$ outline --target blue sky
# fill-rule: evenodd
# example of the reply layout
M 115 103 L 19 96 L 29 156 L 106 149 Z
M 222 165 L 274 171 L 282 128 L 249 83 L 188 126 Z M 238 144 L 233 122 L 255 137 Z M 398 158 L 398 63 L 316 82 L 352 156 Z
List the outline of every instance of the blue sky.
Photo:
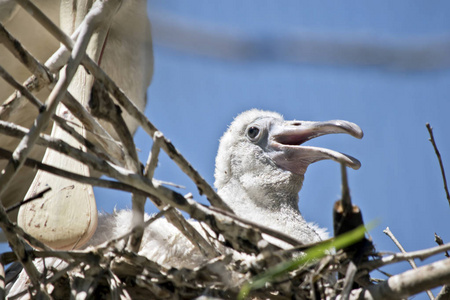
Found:
M 327 136 L 310 141 L 308 145 L 326 147 L 352 155 L 363 163 L 360 171 L 348 170 L 353 202 L 361 207 L 365 221 L 380 220 L 381 224 L 370 232 L 379 251 L 397 251 L 396 246 L 382 232 L 388 225 L 407 251 L 417 250 L 435 246 L 434 233 L 438 233 L 446 242 L 450 242 L 450 207 L 445 197 L 439 166 L 424 124 L 430 121 L 447 171 L 450 177 L 450 58 L 449 50 L 450 38 L 450 2 L 442 1 L 287 1 L 208 1 L 150 0 L 149 12 L 153 22 L 155 61 L 155 70 L 152 84 L 148 91 L 149 103 L 145 113 L 149 118 L 208 181 L 213 184 L 214 162 L 219 139 L 235 116 L 246 109 L 257 108 L 276 111 L 284 115 L 286 119 L 315 120 L 343 119 L 357 123 L 366 134 L 361 141 L 345 135 Z M 333 161 L 323 161 L 310 166 L 306 174 L 299 205 L 305 218 L 332 229 L 332 205 L 340 196 L 340 166 Z M 196 200 L 204 202 L 192 182 L 163 154 L 155 177 L 185 186 L 181 193 L 193 193 Z M 120 209 L 132 206 L 129 194 L 96 189 L 99 210 L 111 212 L 114 207 Z M 141 159 L 145 164 L 152 140 L 139 129 L 136 137 Z M 171 36 L 166 29 L 168 24 L 173 24 L 177 33 L 189 29 L 192 35 Z M 406 263 L 384 269 L 394 274 L 410 268 Z M 234 45 L 248 46 L 227 49 Z M 148 204 L 148 213 L 155 210 Z M 196 32 L 204 33 L 199 40 Z M 221 44 L 224 40 L 236 42 Z M 297 40 L 304 43 L 290 44 Z

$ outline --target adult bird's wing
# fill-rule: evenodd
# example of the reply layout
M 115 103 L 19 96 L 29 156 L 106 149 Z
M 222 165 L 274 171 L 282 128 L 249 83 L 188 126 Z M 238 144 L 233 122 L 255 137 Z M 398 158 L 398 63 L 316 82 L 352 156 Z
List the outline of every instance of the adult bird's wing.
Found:
M 92 236 L 97 226 L 97 210 L 92 186 L 54 175 L 39 170 L 36 175 L 30 188 L 27 193 L 26 198 L 30 197 L 41 190 L 45 185 L 51 185 L 53 189 L 42 198 L 24 205 L 20 209 L 18 217 L 18 224 L 24 228 L 28 233 L 36 237 L 49 246 L 59 249 L 69 249 L 76 248 L 82 245 Z M 70 36 L 82 22 L 90 8 L 87 1 L 61 1 L 60 20 L 61 28 Z M 89 167 L 67 156 L 47 148 L 43 159 L 44 163 L 82 175 L 89 176 Z M 68 90 L 83 106 L 87 105 L 94 79 L 92 75 L 88 74 L 83 67 L 79 68 L 70 85 Z M 103 48 L 108 28 L 107 26 L 103 26 L 93 36 L 86 52 L 93 60 L 97 61 Z M 65 107 L 60 104 L 56 113 L 75 125 L 76 130 L 85 137 L 86 133 L 82 125 Z M 61 139 L 76 147 L 80 146 L 73 137 L 54 123 L 51 136 Z
M 146 54 L 151 53 L 151 45 L 150 36 L 143 37 L 142 32 L 149 33 L 149 24 L 146 12 L 146 1 L 121 1 L 110 1 L 119 8 L 110 11 L 116 14 L 112 18 L 102 21 L 99 28 L 94 31 L 86 51 L 89 56 L 96 62 L 102 61 L 101 65 L 105 66 L 112 79 L 118 81 L 120 87 L 124 89 L 139 108 L 143 109 L 145 105 L 145 92 L 151 78 L 152 68 L 152 60 L 141 60 Z M 94 232 L 97 224 L 97 213 L 93 191 L 91 186 L 64 179 L 39 171 L 27 195 L 30 196 L 48 184 L 52 184 L 53 190 L 42 198 L 21 207 L 18 218 L 18 223 L 29 233 L 38 238 L 49 246 L 60 249 L 78 248 L 88 240 Z M 85 0 L 79 1 L 62 1 L 60 19 L 62 29 L 68 34 L 72 34 L 83 21 L 86 15 L 90 10 L 92 1 Z M 86 105 L 90 96 L 94 78 L 80 67 L 70 85 L 69 90 L 82 105 Z M 84 165 L 68 157 L 47 149 L 43 162 L 82 175 L 89 175 L 89 169 Z M 81 147 L 71 136 L 55 126 L 52 131 L 52 136 L 63 139 L 77 147 Z M 76 119 L 61 105 L 56 112 L 70 122 L 77 123 Z M 80 134 L 86 137 L 86 132 L 80 124 L 75 124 Z M 129 55 L 124 57 L 123 52 Z M 93 5 L 100 4 L 95 1 Z M 106 6 L 108 2 L 102 2 Z M 82 37 L 80 33 L 78 40 Z

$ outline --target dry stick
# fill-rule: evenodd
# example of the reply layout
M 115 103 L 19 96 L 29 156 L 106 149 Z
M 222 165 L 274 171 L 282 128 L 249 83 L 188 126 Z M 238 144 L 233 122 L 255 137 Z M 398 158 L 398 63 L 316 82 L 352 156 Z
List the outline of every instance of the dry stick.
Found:
M 341 162 L 340 167 L 341 165 L 341 172 L 342 184 L 341 182 L 342 190 L 342 194 L 341 199 L 342 197 L 342 202 L 345 214 L 349 213 L 352 209 L 352 205 L 349 187 L 348 184 L 347 168 L 345 164 Z
M 139 122 L 140 126 L 152 137 L 157 129 L 133 103 L 117 86 L 107 74 L 93 61 L 86 55 L 82 58 L 82 64 L 93 74 L 96 79 L 100 81 L 126 111 Z M 232 211 L 230 207 L 222 200 L 214 190 L 181 154 L 177 150 L 174 146 L 168 139 L 164 139 L 164 143 L 162 143 L 162 148 L 179 167 L 197 186 L 200 193 L 205 195 L 212 205 L 228 211 Z M 54 24 L 32 4 L 26 0 L 16 0 L 23 7 L 56 38 L 70 50 L 73 48 L 73 40 L 63 32 Z
M 50 299 L 45 290 L 41 288 L 40 281 L 41 275 L 34 265 L 32 261 L 32 257 L 27 254 L 25 248 L 25 242 L 19 237 L 25 235 L 21 228 L 11 223 L 5 212 L 3 205 L 0 205 L 0 224 L 6 236 L 11 247 L 17 258 L 24 268 L 32 285 L 38 292 L 38 296 L 43 298 L 41 299 Z
M 444 245 L 444 243 L 441 237 L 439 236 L 435 233 L 434 232 L 435 238 L 435 242 L 440 246 Z M 448 252 L 446 250 L 445 255 L 448 259 L 450 256 Z
M 397 253 L 389 255 L 379 259 L 375 259 L 371 261 L 367 262 L 361 264 L 361 269 L 366 269 L 370 271 L 381 267 L 387 265 L 408 260 L 417 258 L 423 260 L 434 255 L 450 250 L 450 242 L 441 246 L 411 252 L 401 253 Z
M 84 26 L 85 36 L 86 38 L 78 40 L 68 64 L 63 70 L 61 76 L 46 102 L 46 106 L 39 115 L 26 137 L 23 138 L 15 150 L 11 159 L 0 176 L 0 197 L 6 189 L 18 170 L 20 169 L 24 161 L 30 152 L 41 131 L 43 131 L 47 126 L 59 103 L 63 98 L 72 78 L 73 77 L 84 54 L 89 41 L 89 38 L 95 28 L 94 28 L 93 24 L 90 26 Z M 86 19 L 86 24 L 90 24 L 93 20 L 93 14 L 91 17 Z
M 19 108 L 20 104 L 23 99 L 23 95 L 19 91 L 15 90 L 3 103 L 0 107 L 0 120 L 8 120 L 12 112 Z M 43 87 L 38 85 L 41 84 L 34 75 L 31 75 L 22 85 L 29 91 L 39 91 Z
M 108 93 L 104 90 L 99 82 L 95 81 L 93 85 L 90 102 L 91 111 L 94 116 L 107 121 L 112 125 L 124 147 L 126 155 L 125 156 L 128 168 L 134 172 L 140 174 L 142 173 L 140 163 L 132 135 L 129 130 L 121 114 L 122 114 L 121 110 L 118 105 L 114 104 Z M 132 226 L 135 230 L 128 242 L 128 247 L 134 252 L 139 252 L 143 234 L 144 213 L 146 198 L 141 195 L 133 194 L 132 197 Z
M 156 168 L 158 164 L 158 159 L 161 147 L 161 144 L 164 138 L 164 137 L 162 133 L 163 132 L 157 131 L 152 135 L 153 143 L 150 154 L 149 154 L 146 165 L 144 170 L 144 174 L 145 174 L 147 178 L 151 179 L 154 177 L 154 173 Z
M 84 183 L 89 184 L 91 181 L 93 186 L 97 186 L 107 188 L 128 192 L 133 193 L 140 193 L 144 195 L 149 195 L 149 194 L 128 184 L 120 182 L 108 180 L 105 180 L 93 177 L 89 177 L 77 174 L 45 164 L 44 164 L 39 161 L 28 158 L 24 161 L 24 165 L 33 168 L 37 168 L 50 173 Z M 6 150 L 0 148 L 0 157 L 8 160 L 12 153 Z M 79 152 L 87 154 L 81 151 Z
M 438 295 L 436 296 L 435 300 L 448 300 L 450 297 L 450 286 L 448 283 L 444 285 L 443 286 L 440 291 Z
M 81 175 L 50 166 L 28 158 L 24 163 L 28 166 L 35 168 L 77 181 L 95 186 L 117 189 L 134 193 L 140 193 L 150 198 L 155 198 L 159 199 L 165 203 L 184 211 L 191 215 L 191 217 L 204 222 L 213 230 L 223 235 L 226 240 L 231 244 L 233 248 L 249 253 L 259 253 L 261 250 L 258 246 L 259 241 L 263 240 L 260 231 L 259 226 L 249 226 L 232 217 L 214 211 L 200 204 L 193 200 L 187 199 L 180 194 L 163 186 L 156 180 L 151 181 L 147 178 L 106 162 L 88 153 L 84 153 L 85 157 L 84 163 L 110 177 L 115 178 L 121 182 L 110 181 Z M 0 156 L 8 158 L 12 154 L 9 151 L 0 149 Z M 279 248 L 269 243 L 263 246 L 271 251 Z
M 209 252 L 210 254 L 212 249 L 211 247 L 206 241 L 203 244 L 203 248 L 209 249 L 208 253 Z M 195 176 L 200 178 L 200 183 L 202 180 L 205 184 L 207 182 L 203 180 L 198 173 L 196 174 L 199 176 Z M 186 222 L 183 223 L 185 223 L 185 227 L 184 225 L 183 228 L 191 226 Z M 224 207 L 224 206 L 219 204 L 218 206 L 223 208 L 225 209 L 228 207 Z M 212 189 L 209 185 L 206 189 L 207 191 L 209 187 L 209 189 L 212 190 Z M 208 197 L 213 199 L 217 197 L 215 197 Z M 193 171 L 193 168 L 188 165 L 188 167 L 190 167 Z M 178 217 L 179 221 L 180 220 L 182 219 Z M 196 172 L 195 169 L 194 172 Z M 213 193 L 215 193 L 214 190 Z M 214 201 L 217 202 L 219 201 Z M 184 218 L 183 220 L 185 221 Z M 135 249 L 136 251 L 136 246 Z M 44 17 L 43 19 L 45 19 Z M 57 29 L 56 31 L 58 31 Z M 120 134 L 119 136 L 121 136 Z M 197 181 L 199 181 L 198 179 Z M 167 150 L 166 151 L 167 153 Z M 187 164 L 187 161 L 186 162 Z
M 89 165 L 90 167 L 101 171 L 110 175 L 109 168 L 99 167 L 100 165 L 104 165 L 108 166 L 105 161 L 89 153 L 84 152 L 60 140 L 47 135 L 42 135 L 37 141 L 38 144 L 52 149 L 71 156 L 71 157 Z M 270 235 L 293 245 L 299 245 L 303 243 L 295 239 L 276 231 L 263 227 L 257 227 L 257 225 L 244 219 L 240 218 L 229 213 L 218 209 L 213 209 L 217 212 L 228 216 L 235 219 L 240 222 L 255 227 L 260 228 L 261 232 Z M 0 133 L 10 135 L 8 136 L 23 137 L 28 131 L 27 129 L 11 123 L 0 121 Z M 28 160 L 27 165 L 34 168 L 37 167 L 49 172 L 72 179 L 80 181 L 79 177 L 76 178 L 70 175 L 72 173 L 48 166 L 37 162 L 31 163 L 33 160 Z M 101 186 L 127 191 L 135 194 L 138 190 L 127 187 L 118 182 L 104 181 Z M 85 183 L 89 183 L 91 181 L 93 185 L 99 185 L 98 178 L 86 177 Z M 0 155 L 7 158 L 10 156 L 10 152 L 1 149 Z M 155 162 L 147 164 L 149 165 L 153 165 L 157 163 Z M 202 245 L 206 248 L 209 246 Z
M 47 284 L 56 282 L 56 281 L 62 277 L 67 276 L 67 272 L 72 270 L 80 265 L 80 261 L 71 262 L 68 266 L 57 272 L 50 278 L 46 281 Z M 34 291 L 31 289 L 30 291 L 29 287 L 25 288 L 21 291 L 13 295 L 8 295 L 8 300 L 11 300 L 18 299 L 28 293 Z
M 96 10 L 92 9 L 85 19 L 85 25 L 81 30 L 85 39 L 78 39 L 67 66 L 63 70 L 61 76 L 46 102 L 46 106 L 39 115 L 30 131 L 21 141 L 13 153 L 11 158 L 0 176 L 0 197 L 9 185 L 9 184 L 22 166 L 31 150 L 39 135 L 47 126 L 59 103 L 64 96 L 71 80 L 75 73 L 89 43 L 89 38 L 97 26 L 112 13 L 108 10 Z M 40 275 L 36 268 L 29 258 L 26 257 L 24 251 L 24 243 L 12 232 L 6 230 L 6 225 L 9 221 L 3 205 L 0 205 L 0 215 L 1 225 L 7 237 L 11 244 L 13 250 L 20 259 L 33 285 L 44 297 L 48 297 L 45 292 L 40 290 L 39 279 Z
M 96 142 L 96 146 L 103 150 L 104 154 L 107 154 L 116 165 L 125 166 L 124 153 L 123 148 L 111 136 L 98 122 L 71 94 L 67 92 L 66 96 L 61 102 L 68 108 L 72 115 L 81 121 L 84 127 L 87 131 L 91 132 L 94 137 Z
M 95 153 L 103 157 L 107 157 L 116 164 L 122 165 L 123 157 L 123 153 L 120 147 L 113 140 L 109 135 L 82 106 L 79 102 L 74 99 L 69 93 L 63 100 L 63 103 L 67 106 L 74 116 L 77 116 L 83 123 L 87 125 L 87 128 L 97 132 L 106 136 L 106 142 L 100 135 L 96 135 L 97 145 L 103 151 L 95 151 Z M 29 100 L 39 109 L 43 107 L 43 104 L 23 86 L 19 83 L 8 73 L 0 66 L 0 76 L 1 76 Z M 70 134 L 77 138 L 80 143 L 86 146 L 90 145 L 85 138 L 80 135 L 75 131 L 66 126 L 65 127 L 66 121 L 60 117 L 53 115 L 52 118 L 59 123 L 60 126 L 67 131 L 70 131 Z M 108 152 L 114 153 L 114 157 L 108 156 Z M 88 149 L 93 150 L 92 146 Z M 108 151 L 104 148 L 107 147 Z
M 28 51 L 23 48 L 19 41 L 14 38 L 4 27 L 1 23 L 0 26 L 0 41 L 16 58 L 20 60 L 29 71 L 35 75 L 36 75 L 39 80 L 43 80 L 47 84 L 53 83 L 53 77 L 51 73 L 44 67 L 39 63 L 37 59 L 32 56 Z
M 84 262 L 87 264 L 98 265 L 103 256 L 103 253 L 98 253 L 93 250 L 69 250 L 71 251 L 55 250 L 48 251 L 46 250 L 27 250 L 28 254 L 36 258 L 47 258 L 52 257 L 60 259 L 69 263 L 72 261 L 77 261 Z M 6 264 L 16 261 L 16 258 L 14 257 L 14 253 L 10 252 L 5 253 L 1 254 L 0 262 Z
M 172 223 L 192 244 L 198 248 L 203 255 L 209 259 L 213 258 L 220 255 L 220 254 L 190 223 L 186 221 L 180 212 L 176 210 L 173 210 L 168 213 L 166 217 L 168 221 Z M 153 137 L 153 144 L 144 170 L 144 174 L 147 178 L 152 179 L 158 162 L 158 158 L 160 151 L 160 146 L 164 139 L 163 135 L 160 131 L 156 131 Z M 163 205 L 155 203 L 160 210 Z
M 26 80 L 33 83 L 32 87 L 39 87 L 53 83 L 53 78 L 50 71 L 46 66 L 39 63 L 27 50 L 23 48 L 21 44 L 10 35 L 0 24 L 0 39 L 4 37 L 7 48 L 35 75 Z M 106 136 L 106 141 L 100 138 L 96 140 L 116 156 L 119 160 L 123 160 L 123 151 L 114 141 L 110 135 L 101 126 L 84 108 L 79 102 L 75 100 L 71 94 L 67 93 L 66 97 L 62 101 L 71 112 L 73 116 L 76 116 L 85 126 L 87 130 L 90 130 L 100 136 Z M 21 85 L 0 66 L 0 75 L 30 101 L 39 109 L 43 104 L 31 94 L 27 87 Z M 64 56 L 60 48 L 47 62 L 53 70 L 58 69 L 60 56 Z M 6 105 L 2 105 L 2 109 L 0 112 L 1 117 L 5 119 L 7 116 L 8 110 L 4 108 L 13 109 L 14 106 Z M 17 92 L 15 97 L 10 97 L 7 101 L 9 105 L 12 102 L 18 103 Z M 119 162 L 116 159 L 115 163 Z M 67 52 L 67 49 L 63 49 Z
M 387 228 L 382 232 L 389 236 L 402 253 L 406 253 L 405 249 L 403 247 L 394 235 L 390 230 L 389 227 L 385 227 Z M 408 261 L 414 270 L 418 268 L 414 260 L 415 259 L 408 259 Z M 434 296 L 430 289 L 426 291 L 431 300 L 434 300 Z
M 353 300 L 363 300 L 361 299 L 369 300 L 382 299 L 386 300 L 393 299 L 403 299 L 428 289 L 437 287 L 447 283 L 450 281 L 450 259 L 444 259 L 416 269 L 406 271 L 406 272 L 392 276 L 388 280 L 376 285 L 372 285 L 365 289 L 361 289 L 353 290 L 350 299 Z M 338 295 L 337 300 L 341 299 Z
M 88 140 L 81 134 L 75 130 L 72 126 L 68 125 L 68 122 L 64 119 L 54 114 L 53 119 L 58 125 L 62 129 L 72 136 L 76 140 L 88 150 L 95 155 L 105 160 L 113 162 L 118 163 L 113 157 L 109 156 L 108 151 L 99 145 L 98 144 L 99 148 L 94 144 Z
M 39 138 L 36 141 L 37 144 L 47 147 L 62 153 L 68 155 L 81 162 L 88 160 L 90 161 L 94 156 L 79 149 L 72 146 L 61 139 L 55 138 L 45 134 L 41 134 Z M 18 125 L 4 121 L 0 121 L 0 133 L 13 137 L 22 138 L 29 133 L 28 129 Z M 103 156 L 98 156 L 101 158 Z
M 4 68 L 0 66 L 0 76 L 9 84 L 17 90 L 23 95 L 32 103 L 38 108 L 41 109 L 43 105 L 43 103 L 39 100 L 32 94 L 22 85 L 13 78 Z
M 134 228 L 133 229 L 119 237 L 112 239 L 104 243 L 104 245 L 100 245 L 97 247 L 97 251 L 103 251 L 111 247 L 115 244 L 116 244 L 120 241 L 126 239 L 133 234 Z M 144 222 L 143 227 L 147 227 L 155 221 L 163 216 L 169 212 L 173 210 L 173 209 L 174 208 L 169 205 L 167 205 L 158 212 L 158 213 L 154 215 L 146 221 Z
M 402 253 L 406 253 L 405 249 L 403 247 L 390 230 L 389 227 L 385 227 L 387 228 L 382 232 L 384 233 L 391 238 L 391 239 L 394 243 L 399 249 Z M 417 269 L 417 266 L 413 259 L 408 259 L 408 261 L 412 268 Z
M 448 188 L 447 183 L 445 172 L 441 156 L 436 144 L 433 133 L 432 128 L 429 123 L 426 123 L 426 126 L 428 130 L 430 137 L 430 139 L 429 139 L 432 144 L 439 162 L 440 167 L 443 181 L 444 185 L 444 189 L 446 194 L 447 199 L 450 206 L 450 196 Z
M 9 213 L 19 208 L 23 205 L 30 202 L 43 197 L 45 194 L 51 190 L 51 187 L 48 187 L 35 195 L 29 198 L 22 201 L 7 208 L 6 207 L 6 212 Z
M 450 299 L 450 285 L 448 284 L 447 284 L 443 286 L 438 294 L 435 299 L 438 300 Z M 444 245 L 442 238 L 435 233 L 435 242 L 440 246 Z M 446 250 L 444 253 L 444 255 L 448 258 L 449 258 L 449 254 Z
M 21 43 L 17 40 L 0 24 L 0 42 L 32 73 L 35 75 L 35 79 L 42 85 L 48 85 L 54 82 L 54 78 L 50 71 L 44 66 L 39 63 L 27 50 L 22 47 Z M 0 115 L 2 119 L 6 119 L 12 110 L 16 108 L 19 102 L 10 97 L 2 106 L 0 110 Z M 13 86 L 16 82 L 4 76 L 7 74 L 2 74 L 2 77 Z M 41 101 L 33 102 L 34 98 L 28 95 L 27 98 L 39 107 L 43 104 L 39 102 Z M 23 94 L 30 93 L 26 90 L 23 90 L 23 88 L 20 84 L 16 89 L 18 90 Z M 5 73 L 2 67 L 2 73 Z
M 132 171 L 136 173 L 141 173 L 139 160 L 134 142 L 131 134 L 128 129 L 124 120 L 121 115 L 121 110 L 110 98 L 108 94 L 97 81 L 94 85 L 90 104 L 93 115 L 99 118 L 104 119 L 112 124 L 124 146 L 130 162 L 129 166 Z M 180 213 L 174 210 L 167 214 L 167 220 L 173 224 L 184 235 L 208 258 L 212 258 L 220 255 L 184 218 Z M 143 232 L 142 227 L 144 220 L 144 206 L 146 198 L 139 195 L 133 194 L 133 207 L 132 224 L 135 229 L 135 233 L 129 241 L 128 245 L 132 251 L 138 252 L 139 250 Z M 159 148 L 164 137 L 161 133 L 156 132 L 153 137 L 154 142 L 150 156 L 148 161 L 151 166 L 146 166 L 146 171 L 150 170 L 152 174 L 143 174 L 151 180 L 158 160 Z M 159 209 L 163 207 L 162 202 L 153 200 Z

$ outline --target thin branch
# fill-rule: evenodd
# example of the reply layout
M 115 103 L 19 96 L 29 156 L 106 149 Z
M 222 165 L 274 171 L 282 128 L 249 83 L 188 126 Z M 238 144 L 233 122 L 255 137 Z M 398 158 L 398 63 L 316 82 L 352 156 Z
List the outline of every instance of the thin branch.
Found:
M 6 30 L 2 24 L 0 24 L 0 41 L 20 62 L 33 74 L 40 80 L 42 80 L 47 84 L 51 84 L 53 81 L 53 75 L 45 67 L 40 64 L 38 60 L 23 47 L 20 42 L 16 39 Z
M 450 299 L 450 285 L 446 284 L 442 287 L 442 289 L 441 290 L 435 299 L 438 300 L 446 300 Z
M 426 126 L 428 130 L 430 137 L 430 139 L 429 139 L 432 144 L 439 162 L 440 167 L 443 181 L 444 185 L 444 188 L 449 205 L 450 205 L 450 196 L 448 188 L 447 183 L 445 172 L 441 156 L 436 144 L 433 133 L 431 125 L 428 123 L 426 123 Z
M 386 229 L 382 231 L 390 238 L 402 253 L 407 253 L 403 247 L 390 230 L 389 227 L 386 227 Z M 408 261 L 412 268 L 417 269 L 417 266 L 413 259 L 408 259 Z
M 127 239 L 129 237 L 134 234 L 135 228 L 133 228 L 133 229 L 119 237 L 112 239 L 97 247 L 98 251 L 103 251 L 111 247 L 119 242 L 119 241 Z M 169 205 L 167 205 L 156 214 L 154 215 L 146 221 L 144 222 L 143 227 L 147 227 L 155 221 L 163 216 L 169 212 L 173 210 L 173 209 L 174 208 Z
M 197 247 L 204 256 L 209 259 L 219 256 L 221 254 L 183 217 L 179 211 L 174 210 L 167 213 L 166 219 L 176 227 L 195 247 Z M 152 179 L 158 162 L 158 158 L 160 151 L 161 143 L 163 142 L 164 138 L 163 134 L 159 131 L 156 131 L 153 136 L 153 143 L 151 151 L 148 158 L 147 163 L 144 169 L 144 174 L 147 178 Z M 161 205 L 156 204 L 158 208 L 161 208 Z
M 406 253 L 405 249 L 403 247 L 394 235 L 390 230 L 388 226 L 383 232 L 391 238 L 391 239 L 399 249 L 402 253 Z M 408 261 L 414 270 L 418 268 L 414 260 L 415 259 L 408 259 Z M 431 290 L 427 290 L 428 297 L 432 300 L 434 300 L 434 296 Z
M 71 94 L 67 92 L 66 96 L 61 102 L 69 109 L 73 116 L 80 120 L 87 131 L 91 132 L 95 139 L 97 147 L 101 149 L 105 149 L 104 152 L 109 154 L 113 162 L 119 165 L 123 166 L 125 165 L 124 156 L 124 152 L 122 148 L 101 125 Z
M 16 204 L 11 206 L 6 209 L 6 212 L 9 213 L 19 208 L 23 205 L 30 202 L 43 197 L 45 194 L 46 193 L 51 190 L 51 187 L 48 187 L 35 195 Z
M 125 149 L 127 165 L 133 172 L 141 174 L 142 172 L 138 156 L 132 135 L 129 130 L 122 116 L 122 112 L 119 106 L 115 104 L 106 91 L 97 80 L 95 81 L 92 88 L 91 97 L 89 104 L 92 114 L 96 117 L 105 120 L 111 124 Z M 132 194 L 132 227 L 135 229 L 132 236 L 129 240 L 128 246 L 130 247 L 131 251 L 137 252 L 139 251 L 143 235 L 144 213 L 146 198 L 138 194 Z
M 161 147 L 161 144 L 164 137 L 161 131 L 156 131 L 153 136 L 153 143 L 150 154 L 148 157 L 144 172 L 149 179 L 152 179 L 154 176 L 154 172 L 158 164 L 158 159 Z
M 32 94 L 30 93 L 28 89 L 27 89 L 13 78 L 13 76 L 8 73 L 4 68 L 0 66 L 0 76 L 13 87 L 17 90 L 23 95 L 33 104 L 37 107 L 39 108 L 43 107 L 43 103 Z
M 353 290 L 350 296 L 351 300 L 362 299 L 366 300 L 385 299 L 403 299 L 423 291 L 437 287 L 447 283 L 450 281 L 450 259 L 444 259 L 416 269 L 410 270 L 400 274 L 392 276 L 386 281 L 376 285 L 372 285 L 367 288 L 361 289 Z M 338 295 L 337 300 L 341 299 Z
M 123 151 L 109 134 L 86 110 L 79 102 L 75 100 L 71 94 L 67 92 L 66 96 L 62 100 L 66 107 L 71 111 L 72 115 L 79 119 L 87 129 L 93 132 L 97 142 L 97 147 L 100 147 L 104 154 L 108 152 L 113 154 L 112 160 L 117 164 L 122 165 L 123 163 Z M 24 95 L 34 105 L 39 109 L 44 105 L 30 93 L 30 87 L 26 85 L 25 87 L 14 80 L 15 79 L 0 66 L 0 75 L 9 83 L 20 92 L 20 95 Z M 14 105 L 18 105 L 19 98 L 10 97 L 7 101 L 7 104 L 3 104 L 0 112 L 2 120 L 7 118 L 9 111 L 15 107 Z M 51 117 L 57 121 L 62 119 L 55 115 Z M 33 76 L 26 82 L 32 80 L 38 80 L 40 79 Z M 11 106 L 8 104 L 17 103 Z M 45 66 L 40 66 L 45 70 Z M 87 143 L 79 142 L 85 145 Z M 105 151 L 106 147 L 109 151 Z M 18 95 L 16 92 L 14 95 Z
M 91 59 L 85 55 L 82 59 L 82 63 L 92 74 L 96 79 L 100 81 L 126 111 L 139 122 L 140 126 L 151 136 L 158 130 L 123 92 L 103 70 Z M 212 205 L 228 211 L 232 211 L 230 207 L 227 205 L 207 182 L 177 150 L 169 140 L 165 139 L 162 144 L 162 148 L 179 167 L 197 186 L 200 193 L 205 195 Z M 49 26 L 48 30 L 61 42 L 70 50 L 73 48 L 73 42 L 71 38 L 66 35 L 44 15 L 34 6 L 29 3 L 25 0 L 18 0 L 18 3 L 22 6 L 34 17 L 45 26 Z
M 441 237 L 439 236 L 435 233 L 434 234 L 435 238 L 435 242 L 440 246 L 444 245 L 444 243 Z M 445 256 L 448 258 L 450 258 L 450 256 L 448 252 L 446 250 L 445 252 Z
M 397 253 L 386 256 L 379 259 L 375 259 L 371 261 L 365 262 L 360 265 L 360 269 L 366 269 L 370 271 L 381 267 L 386 265 L 417 258 L 423 260 L 434 255 L 450 250 L 450 242 L 441 246 L 439 246 L 422 250 L 415 251 L 403 253 Z
M 91 35 L 95 29 L 93 25 L 89 26 L 92 21 L 98 12 L 98 10 L 91 10 L 92 14 L 85 19 L 87 25 L 83 28 L 84 38 L 78 39 L 72 54 L 71 59 L 66 67 L 64 67 L 61 76 L 46 102 L 46 106 L 39 115 L 26 137 L 24 137 L 14 151 L 12 157 L 6 166 L 2 174 L 0 174 L 0 196 L 2 195 L 18 171 L 22 166 L 29 153 L 30 153 L 39 135 L 47 126 L 58 105 L 64 96 L 72 78 L 75 74 L 79 64 L 85 53 Z
M 3 205 L 0 205 L 0 225 L 8 240 L 9 244 L 20 262 L 24 268 L 32 284 L 46 300 L 48 297 L 45 292 L 41 291 L 40 283 L 39 278 L 40 280 L 41 275 L 34 265 L 30 256 L 26 254 L 25 246 L 25 242 L 21 239 L 17 232 L 18 227 L 11 223 L 4 209 Z
M 447 282 L 447 284 L 443 286 L 441 290 L 438 294 L 435 299 L 437 300 L 441 300 L 450 299 L 450 286 Z M 435 237 L 435 242 L 440 246 L 444 245 L 442 238 L 435 233 L 434 235 Z M 448 259 L 450 257 L 448 251 L 445 251 L 444 254 Z
M 115 178 L 121 182 L 110 181 L 81 175 L 50 166 L 28 158 L 24 161 L 27 166 L 36 167 L 44 171 L 48 172 L 80 182 L 90 184 L 96 186 L 123 190 L 128 192 L 141 194 L 152 199 L 156 199 L 186 212 L 194 218 L 205 223 L 215 232 L 223 235 L 227 242 L 231 244 L 233 248 L 249 253 L 256 253 L 262 250 L 258 248 L 258 243 L 263 239 L 258 228 L 241 222 L 222 213 L 211 209 L 200 204 L 193 200 L 185 198 L 180 194 L 163 186 L 156 180 L 151 181 L 147 178 L 106 162 L 104 163 L 99 159 L 94 159 L 90 162 L 84 162 L 89 166 L 99 171 L 104 172 L 107 176 Z M 11 154 L 9 151 L 0 149 L 0 156 L 8 158 Z M 267 242 L 263 246 L 273 251 L 279 248 Z M 91 157 L 87 153 L 87 157 Z
M 105 162 L 101 159 L 105 157 L 101 152 L 98 157 L 74 147 L 65 142 L 60 139 L 54 138 L 45 134 L 41 134 L 39 138 L 36 140 L 36 144 L 41 145 L 67 155 L 83 163 L 87 161 L 93 163 L 102 163 Z M 18 125 L 4 121 L 0 121 L 0 133 L 13 137 L 22 138 L 28 134 L 28 129 Z M 94 153 L 98 153 L 98 151 L 94 151 Z
M 111 123 L 120 139 L 125 147 L 129 163 L 129 168 L 136 173 L 141 173 L 140 165 L 134 142 L 132 137 L 121 114 L 119 106 L 115 105 L 107 92 L 101 88 L 101 83 L 95 82 L 93 88 L 90 104 L 91 112 L 95 116 Z M 167 220 L 171 223 L 207 257 L 212 258 L 220 254 L 204 239 L 192 225 L 188 223 L 180 213 L 174 210 L 167 214 Z M 144 206 L 146 198 L 133 193 L 132 204 L 132 224 L 136 229 L 128 244 L 132 251 L 138 252 L 143 232 L 138 228 L 142 228 L 142 224 L 144 220 Z M 154 141 L 149 159 L 148 160 L 149 164 L 144 168 L 152 173 L 144 173 L 145 177 L 152 179 L 154 170 L 158 161 L 159 149 L 164 139 L 162 133 L 156 131 L 153 137 Z M 162 208 L 161 203 L 155 203 L 158 208 Z

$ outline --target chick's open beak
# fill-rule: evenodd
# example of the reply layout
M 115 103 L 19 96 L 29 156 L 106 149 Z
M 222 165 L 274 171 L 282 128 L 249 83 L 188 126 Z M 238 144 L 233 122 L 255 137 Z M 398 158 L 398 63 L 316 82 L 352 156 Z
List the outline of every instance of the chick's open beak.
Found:
M 351 156 L 332 150 L 324 148 L 308 146 L 302 146 L 302 144 L 309 140 L 326 134 L 343 133 L 349 134 L 359 139 L 363 138 L 363 133 L 359 126 L 351 122 L 339 120 L 334 120 L 323 122 L 299 121 L 287 121 L 277 125 L 272 126 L 269 133 L 269 156 L 279 167 L 296 174 L 303 175 L 309 165 L 320 160 L 329 159 L 342 163 L 354 169 L 359 169 L 361 165 L 359 161 Z

